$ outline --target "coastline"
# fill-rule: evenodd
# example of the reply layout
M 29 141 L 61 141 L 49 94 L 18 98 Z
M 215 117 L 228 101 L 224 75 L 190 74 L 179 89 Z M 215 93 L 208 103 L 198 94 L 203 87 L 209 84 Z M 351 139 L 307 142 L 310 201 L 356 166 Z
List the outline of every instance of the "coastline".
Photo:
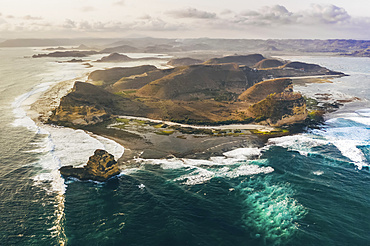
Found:
M 152 122 L 153 123 L 162 123 L 170 126 L 206 130 L 229 130 L 233 131 L 238 130 L 245 130 L 247 133 L 243 135 L 215 136 L 184 134 L 176 134 L 164 136 L 151 133 L 142 134 L 132 133 L 115 129 L 107 128 L 108 124 L 100 124 L 81 127 L 76 126 L 76 129 L 81 129 L 85 131 L 89 134 L 95 134 L 114 141 L 125 148 L 125 152 L 118 160 L 120 166 L 127 166 L 138 165 L 135 160 L 138 158 L 149 159 L 156 159 L 174 157 L 183 158 L 208 159 L 213 156 L 222 156 L 224 152 L 232 150 L 236 148 L 251 147 L 262 147 L 270 137 L 276 137 L 295 134 L 287 132 L 270 134 L 277 130 L 277 128 L 265 125 L 247 124 L 239 124 L 215 126 L 202 126 L 190 125 L 141 117 L 125 116 L 118 116 L 118 118 Z M 53 109 L 58 106 L 61 98 L 69 93 L 76 80 L 82 80 L 87 77 L 85 75 L 75 79 L 58 83 L 47 90 L 31 105 L 29 115 L 38 125 L 45 124 Z M 323 79 L 319 76 L 313 76 L 312 80 L 318 80 Z

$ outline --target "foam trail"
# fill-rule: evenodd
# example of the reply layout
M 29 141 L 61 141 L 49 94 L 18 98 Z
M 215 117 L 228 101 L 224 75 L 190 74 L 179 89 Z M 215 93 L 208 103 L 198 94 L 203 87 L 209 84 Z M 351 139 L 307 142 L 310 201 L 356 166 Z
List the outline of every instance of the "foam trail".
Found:
M 298 151 L 301 155 L 303 155 L 307 156 L 308 154 L 313 152 L 313 148 L 319 146 L 323 146 L 329 144 L 329 141 L 322 137 L 306 134 L 296 134 L 298 135 L 287 136 L 275 138 L 272 138 L 268 140 L 268 146 L 278 146 L 286 148 L 290 150 Z
M 13 110 L 13 112 L 16 118 L 14 122 L 13 121 L 13 126 L 19 127 L 20 126 L 26 127 L 28 130 L 37 132 L 39 129 L 34 121 L 29 117 L 28 117 L 26 112 L 23 107 L 30 105 L 25 105 L 25 101 L 31 97 L 32 96 L 45 91 L 50 87 L 51 83 L 44 83 L 39 85 L 38 85 L 33 89 L 32 90 L 17 97 L 12 104 Z
M 287 184 L 270 184 L 268 177 L 261 177 L 263 178 L 251 179 L 241 183 L 235 188 L 244 199 L 244 213 L 242 219 L 246 226 L 250 228 L 253 232 L 253 237 L 262 239 L 265 244 L 272 245 L 280 245 L 292 238 L 297 231 L 299 224 L 297 223 L 306 213 L 306 209 L 293 198 L 294 190 Z
M 358 122 L 352 120 L 352 117 L 347 118 L 337 118 L 331 119 L 326 122 L 328 126 L 321 130 L 316 130 L 312 132 L 316 134 L 324 137 L 341 152 L 343 156 L 347 157 L 349 159 L 361 170 L 364 166 L 369 166 L 369 165 L 364 154 L 357 146 L 368 146 L 370 143 L 370 132 L 368 128 L 363 126 L 362 124 L 358 125 Z
M 224 153 L 224 156 L 212 157 L 208 160 L 186 159 L 173 158 L 171 159 L 142 159 L 138 161 L 146 164 L 157 165 L 164 169 L 182 169 L 188 173 L 174 179 L 175 182 L 179 181 L 185 185 L 193 185 L 202 184 L 209 181 L 213 178 L 217 177 L 233 179 L 242 176 L 249 176 L 259 174 L 267 174 L 273 172 L 273 168 L 268 166 L 268 161 L 264 159 L 254 159 L 261 154 L 261 149 L 257 148 L 240 148 L 235 150 Z

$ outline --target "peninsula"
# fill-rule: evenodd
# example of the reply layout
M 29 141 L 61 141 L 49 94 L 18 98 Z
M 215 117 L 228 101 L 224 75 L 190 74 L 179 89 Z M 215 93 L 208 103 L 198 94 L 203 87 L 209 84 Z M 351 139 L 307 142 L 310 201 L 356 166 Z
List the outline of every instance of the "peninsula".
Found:
M 292 79 L 310 76 L 343 76 L 343 73 L 332 71 L 318 65 L 267 58 L 259 54 L 250 54 L 215 58 L 193 65 L 182 65 L 167 69 L 159 69 L 151 65 L 123 68 L 119 67 L 91 72 L 86 82 L 76 82 L 71 92 L 62 98 L 60 104 L 53 112 L 48 121 L 49 123 L 84 129 L 113 139 L 121 143 L 130 150 L 126 154 L 126 160 L 137 156 L 149 158 L 173 155 L 180 157 L 185 156 L 206 156 L 221 150 L 213 147 L 219 145 L 226 149 L 231 140 L 246 141 L 246 135 L 250 136 L 249 141 L 261 141 L 250 135 L 265 129 L 273 134 L 284 135 L 289 131 L 275 127 L 284 127 L 305 123 L 308 114 L 306 101 L 301 94 L 293 91 Z M 209 139 L 208 144 L 201 144 L 202 141 L 193 138 L 195 135 Z M 216 129 L 209 126 L 225 125 L 225 129 Z M 237 129 L 232 126 L 228 129 L 227 125 L 238 125 Z M 179 125 L 170 125 L 164 122 L 176 123 Z M 215 141 L 215 136 L 222 137 Z

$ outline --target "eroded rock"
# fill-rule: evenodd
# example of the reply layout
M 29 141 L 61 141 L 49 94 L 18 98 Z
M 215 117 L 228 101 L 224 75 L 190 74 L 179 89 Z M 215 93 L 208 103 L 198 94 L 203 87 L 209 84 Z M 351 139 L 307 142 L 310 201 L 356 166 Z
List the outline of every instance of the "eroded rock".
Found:
M 88 163 L 84 167 L 76 168 L 72 166 L 64 166 L 59 169 L 60 173 L 65 177 L 72 177 L 77 178 L 81 180 L 86 180 L 105 181 L 110 178 L 120 173 L 117 162 L 115 161 L 114 156 L 110 154 L 104 150 L 98 149 L 94 151 L 94 155 L 90 157 Z

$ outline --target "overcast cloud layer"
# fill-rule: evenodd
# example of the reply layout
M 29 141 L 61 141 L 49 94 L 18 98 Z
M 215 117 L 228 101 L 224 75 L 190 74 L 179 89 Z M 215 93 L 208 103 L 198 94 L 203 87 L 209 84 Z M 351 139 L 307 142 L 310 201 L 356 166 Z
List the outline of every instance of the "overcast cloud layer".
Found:
M 295 5 L 291 5 L 292 9 L 282 4 L 273 4 L 251 8 L 249 4 L 239 2 L 238 6 L 229 5 L 221 4 L 219 0 L 209 1 L 209 8 L 204 0 L 198 0 L 202 3 L 195 6 L 169 4 L 164 0 L 155 3 L 144 0 L 127 0 L 123 1 L 113 0 L 98 3 L 96 0 L 87 1 L 77 0 L 73 2 L 69 0 L 61 1 L 59 11 L 53 0 L 54 6 L 46 4 L 38 6 L 32 5 L 26 6 L 29 1 L 25 2 L 25 6 L 17 5 L 22 0 L 13 0 L 14 8 L 10 1 L 6 5 L 0 2 L 0 32 L 1 38 L 36 37 L 129 37 L 142 36 L 165 37 L 176 37 L 180 38 L 193 37 L 242 38 L 337 38 L 370 39 L 370 16 L 351 15 L 345 8 L 334 4 L 311 4 L 302 9 Z

